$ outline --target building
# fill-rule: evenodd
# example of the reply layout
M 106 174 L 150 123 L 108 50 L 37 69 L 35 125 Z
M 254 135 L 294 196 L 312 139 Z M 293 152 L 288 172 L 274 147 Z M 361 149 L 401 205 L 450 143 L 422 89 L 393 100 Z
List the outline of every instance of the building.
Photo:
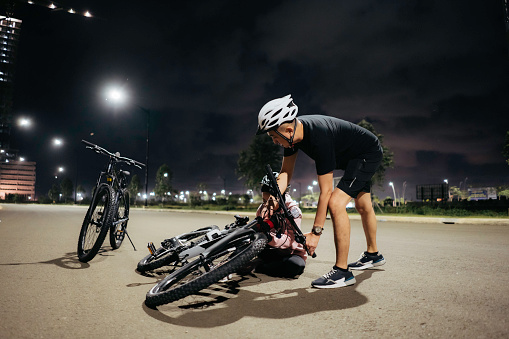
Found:
M 0 149 L 9 151 L 11 147 L 10 142 L 10 138 L 12 122 L 13 92 L 13 84 L 14 80 L 15 64 L 21 27 L 21 20 L 0 15 Z
M 21 196 L 26 200 L 35 200 L 36 165 L 35 162 L 9 160 L 0 161 L 0 199 L 5 200 L 9 194 L 16 194 Z

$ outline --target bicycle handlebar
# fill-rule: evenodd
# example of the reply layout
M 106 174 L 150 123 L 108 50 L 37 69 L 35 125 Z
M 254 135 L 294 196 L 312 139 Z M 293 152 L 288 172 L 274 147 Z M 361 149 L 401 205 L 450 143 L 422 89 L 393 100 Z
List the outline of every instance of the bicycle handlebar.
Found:
M 112 153 L 105 149 L 97 145 L 92 143 L 82 139 L 82 144 L 83 142 L 86 146 L 87 144 L 86 148 L 90 149 L 99 154 L 107 155 L 108 156 L 118 162 L 123 162 L 129 165 L 132 165 L 141 169 L 143 167 L 141 166 L 146 166 L 146 165 L 142 163 L 135 160 Z

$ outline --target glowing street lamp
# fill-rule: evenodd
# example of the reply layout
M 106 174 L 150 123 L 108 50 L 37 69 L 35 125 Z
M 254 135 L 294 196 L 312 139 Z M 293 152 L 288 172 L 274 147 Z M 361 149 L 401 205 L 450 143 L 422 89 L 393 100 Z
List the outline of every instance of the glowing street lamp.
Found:
M 394 186 L 393 182 L 390 182 L 389 184 L 392 188 L 394 196 L 393 206 L 395 207 L 396 205 L 396 195 Z
M 18 120 L 18 125 L 21 127 L 26 128 L 30 127 L 31 123 L 31 120 L 27 118 L 21 118 L 19 119 Z

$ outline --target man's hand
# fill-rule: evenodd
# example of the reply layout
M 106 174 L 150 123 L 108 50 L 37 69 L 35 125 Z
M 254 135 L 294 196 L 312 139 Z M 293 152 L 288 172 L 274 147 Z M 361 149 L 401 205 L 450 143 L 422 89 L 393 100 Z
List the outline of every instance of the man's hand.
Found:
M 310 255 L 313 255 L 319 242 L 320 236 L 316 235 L 311 232 L 303 234 L 306 238 L 306 246 Z

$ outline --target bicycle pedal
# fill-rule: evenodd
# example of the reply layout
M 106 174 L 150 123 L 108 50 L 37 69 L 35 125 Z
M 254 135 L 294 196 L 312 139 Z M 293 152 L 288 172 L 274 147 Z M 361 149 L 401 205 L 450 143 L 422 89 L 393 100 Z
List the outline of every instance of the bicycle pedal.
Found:
M 147 246 L 148 249 L 151 254 L 151 255 L 155 255 L 156 251 L 156 249 L 153 243 L 154 242 L 149 242 Z

